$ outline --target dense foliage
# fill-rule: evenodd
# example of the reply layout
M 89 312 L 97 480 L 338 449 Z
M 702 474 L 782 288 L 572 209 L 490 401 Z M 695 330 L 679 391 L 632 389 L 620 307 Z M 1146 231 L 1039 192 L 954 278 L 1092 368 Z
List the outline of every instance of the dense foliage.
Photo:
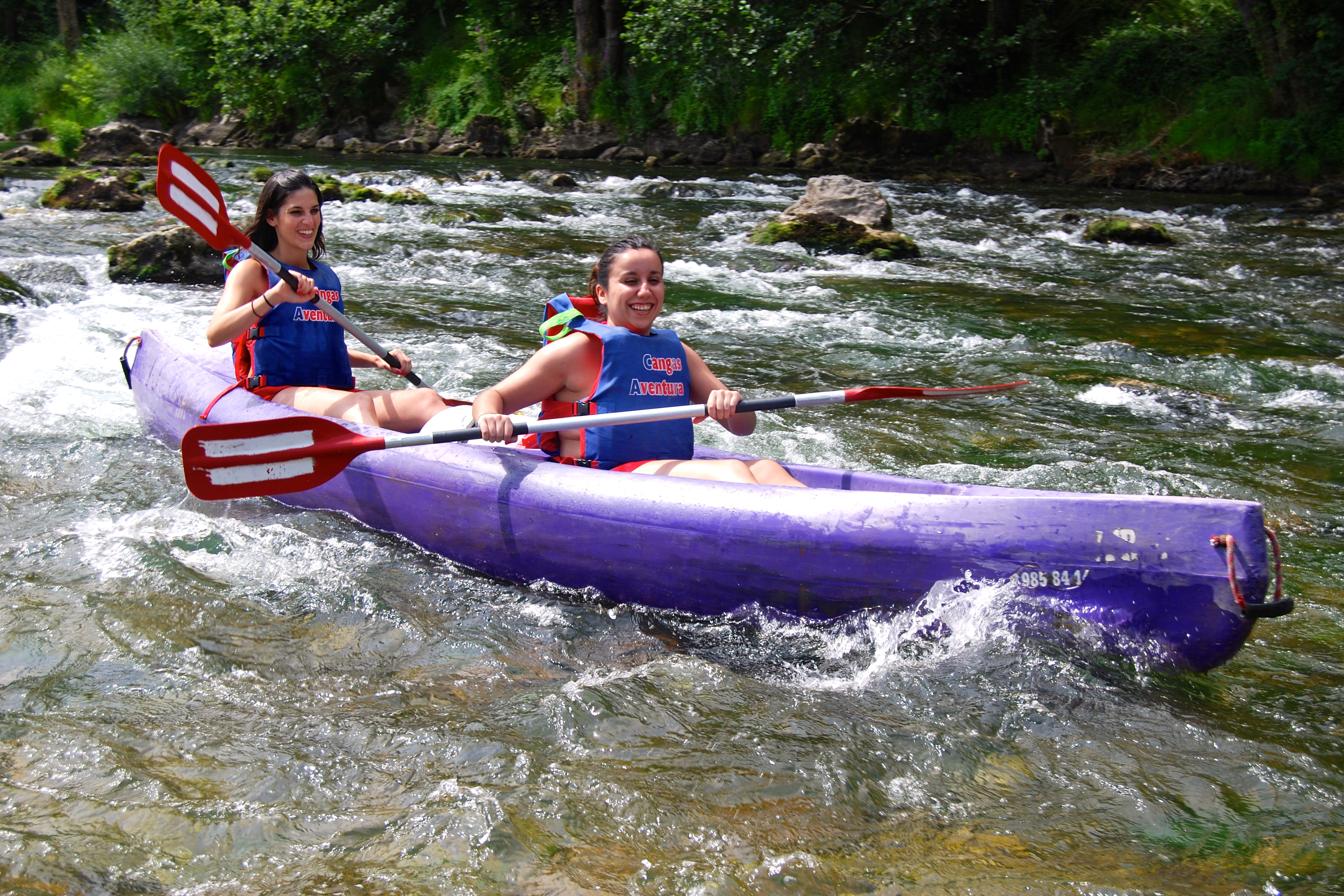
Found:
M 783 151 L 832 137 L 843 122 L 854 118 L 952 134 L 961 146 L 1031 151 L 1043 115 L 1107 149 L 1247 162 L 1309 176 L 1344 168 L 1344 15 L 1325 0 L 709 0 L 575 0 L 571 5 L 539 0 L 113 0 L 83 3 L 76 51 L 50 0 L 9 0 L 0 49 L 0 132 L 43 122 L 59 138 L 120 114 L 171 122 L 230 111 L 244 118 L 254 135 L 282 139 L 297 129 L 416 118 L 460 131 L 475 115 L 496 115 L 515 128 L 539 120 L 562 125 L 580 116 L 602 119 L 634 133 L 662 128 L 757 139 Z

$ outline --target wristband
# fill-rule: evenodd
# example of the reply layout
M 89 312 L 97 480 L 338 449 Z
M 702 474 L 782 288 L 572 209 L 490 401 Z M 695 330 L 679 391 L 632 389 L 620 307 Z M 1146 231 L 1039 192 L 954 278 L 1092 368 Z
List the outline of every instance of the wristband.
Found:
M 249 308 L 252 313 L 258 320 L 262 319 L 262 315 L 257 312 L 255 308 L 255 298 L 249 304 Z
M 273 310 L 276 306 L 269 301 L 268 295 L 268 291 L 261 293 L 261 297 L 266 304 Z

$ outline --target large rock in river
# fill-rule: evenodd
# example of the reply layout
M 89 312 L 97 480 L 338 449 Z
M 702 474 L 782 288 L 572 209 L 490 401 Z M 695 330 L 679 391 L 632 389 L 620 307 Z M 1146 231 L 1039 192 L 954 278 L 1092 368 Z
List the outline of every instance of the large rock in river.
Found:
M 889 204 L 876 185 L 844 175 L 828 175 L 809 179 L 804 196 L 783 211 L 779 217 L 756 228 L 749 239 L 762 246 L 784 241 L 795 242 L 812 252 L 863 254 L 881 260 L 916 257 L 920 254 L 916 243 L 905 234 L 890 230 L 891 212 Z
M 59 167 L 66 164 L 67 160 L 56 153 L 29 144 L 25 144 L 14 148 L 0 155 L 0 162 L 10 166 L 41 167 Z
M 134 156 L 153 157 L 161 145 L 170 139 L 169 135 L 161 131 L 142 128 L 133 123 L 124 121 L 113 121 L 85 131 L 78 153 L 80 161 L 93 164 L 117 164 L 128 161 Z
M 1128 244 L 1157 245 L 1171 245 L 1176 242 L 1161 223 L 1142 222 L 1120 216 L 1109 216 L 1092 222 L 1085 228 L 1084 240 L 1099 242 L 1118 242 Z
M 136 176 L 106 175 L 95 177 L 83 172 L 74 172 L 58 179 L 56 183 L 44 193 L 39 202 L 42 207 L 58 209 L 112 211 L 136 211 L 144 208 L 145 198 L 136 190 Z
M 221 265 L 220 256 L 187 226 L 179 226 L 150 233 L 125 243 L 108 248 L 109 276 L 112 281 L 121 283 L 145 281 L 149 282 L 218 285 L 222 283 L 225 273 Z
M 890 205 L 875 184 L 844 175 L 827 175 L 809 178 L 803 197 L 784 210 L 782 216 L 786 218 L 827 213 L 833 214 L 872 228 L 885 229 L 890 227 L 892 218 Z
M 34 299 L 34 294 L 25 286 L 5 273 L 0 272 L 0 305 L 24 305 Z

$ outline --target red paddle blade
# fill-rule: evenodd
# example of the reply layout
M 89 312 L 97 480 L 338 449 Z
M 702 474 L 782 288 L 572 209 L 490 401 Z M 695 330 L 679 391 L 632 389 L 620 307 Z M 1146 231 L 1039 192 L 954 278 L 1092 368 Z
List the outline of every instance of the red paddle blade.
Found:
M 1029 384 L 1025 379 L 1006 383 L 953 387 L 870 386 L 844 390 L 845 402 L 875 400 L 893 398 L 918 399 L 941 399 L 962 397 L 1011 390 Z
M 256 421 L 200 425 L 189 429 L 183 438 L 181 448 L 186 483 L 192 494 L 202 499 L 215 500 L 280 494 L 311 489 L 338 475 L 358 454 L 385 447 L 385 439 L 357 434 L 330 420 L 306 417 L 289 417 Z
M 156 194 L 163 207 L 196 232 L 214 249 L 221 251 L 237 246 L 248 247 L 251 241 L 234 226 L 228 217 L 226 204 L 217 184 L 201 166 L 171 143 L 160 146 L 158 157 Z

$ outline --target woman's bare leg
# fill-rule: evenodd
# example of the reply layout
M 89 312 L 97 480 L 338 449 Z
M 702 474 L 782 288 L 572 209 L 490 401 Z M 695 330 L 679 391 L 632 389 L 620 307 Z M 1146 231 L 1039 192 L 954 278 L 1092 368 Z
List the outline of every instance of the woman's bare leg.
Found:
M 418 432 L 426 421 L 446 405 L 433 389 L 421 388 L 402 390 L 380 390 L 364 392 L 348 392 L 318 387 L 296 387 L 279 392 L 273 401 L 310 413 L 325 415 L 373 426 L 377 426 L 403 432 Z
M 776 462 L 768 460 L 757 460 L 749 463 L 734 459 L 694 459 L 690 460 L 670 460 L 650 461 L 631 471 L 638 474 L 666 476 L 714 481 L 777 485 L 793 487 L 805 487 Z

